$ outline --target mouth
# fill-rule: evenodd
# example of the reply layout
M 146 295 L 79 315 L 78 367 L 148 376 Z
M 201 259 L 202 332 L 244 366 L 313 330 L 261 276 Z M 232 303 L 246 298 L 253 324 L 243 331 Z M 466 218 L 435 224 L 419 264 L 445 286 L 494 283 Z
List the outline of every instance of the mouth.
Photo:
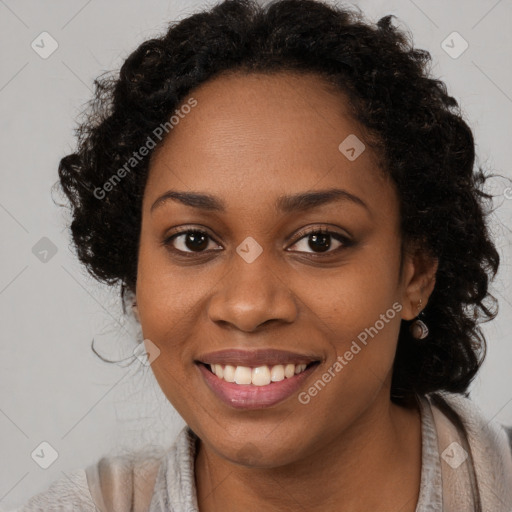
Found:
M 300 364 L 289 363 L 287 364 L 265 365 L 254 367 L 217 364 L 208 364 L 200 362 L 204 367 L 217 377 L 228 383 L 235 383 L 238 385 L 244 385 L 265 386 L 280 382 L 300 374 L 320 363 L 317 361 L 313 361 L 308 364 L 304 363 Z
M 258 409 L 272 406 L 290 397 L 302 387 L 305 381 L 316 369 L 321 363 L 321 359 L 305 355 L 273 350 L 249 351 L 228 350 L 206 355 L 195 361 L 204 381 L 209 389 L 220 401 L 229 406 L 238 409 Z

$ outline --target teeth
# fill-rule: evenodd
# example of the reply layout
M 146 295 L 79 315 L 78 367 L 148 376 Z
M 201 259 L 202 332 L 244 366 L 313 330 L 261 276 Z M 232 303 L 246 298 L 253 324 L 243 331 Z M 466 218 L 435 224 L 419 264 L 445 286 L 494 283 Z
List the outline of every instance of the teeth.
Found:
M 230 382 L 234 382 L 235 380 L 235 367 L 231 365 L 226 365 L 223 370 L 223 376 L 220 376 L 221 379 L 222 377 L 225 381 Z M 219 366 L 223 367 L 220 365 L 213 365 L 215 366 Z M 215 375 L 219 376 L 217 373 Z
M 261 366 L 252 369 L 252 384 L 257 386 L 261 386 L 270 384 L 271 380 L 271 372 L 268 366 Z
M 301 373 L 305 369 L 307 365 L 303 364 L 301 365 L 296 365 L 295 368 L 295 374 Z
M 272 382 L 277 382 L 283 380 L 285 377 L 285 373 L 284 366 L 282 365 L 277 365 L 273 366 L 270 373 Z
M 247 367 L 239 366 L 237 366 L 235 371 L 234 380 L 237 384 L 251 384 L 251 379 L 252 375 L 251 368 Z
M 293 364 L 289 364 L 284 367 L 284 376 L 287 378 L 293 377 L 293 376 L 295 373 L 295 365 Z
M 252 368 L 243 366 L 222 365 L 218 364 L 211 364 L 210 367 L 213 373 L 218 377 L 228 382 L 234 382 L 240 385 L 246 385 L 250 384 L 258 386 L 264 386 L 274 382 L 278 382 L 291 377 L 302 372 L 306 369 L 307 364 L 299 364 L 275 365 L 270 367 L 266 365 Z
M 212 370 L 219 378 L 223 378 L 223 370 L 222 365 L 218 364 L 214 364 L 216 365 L 212 365 Z

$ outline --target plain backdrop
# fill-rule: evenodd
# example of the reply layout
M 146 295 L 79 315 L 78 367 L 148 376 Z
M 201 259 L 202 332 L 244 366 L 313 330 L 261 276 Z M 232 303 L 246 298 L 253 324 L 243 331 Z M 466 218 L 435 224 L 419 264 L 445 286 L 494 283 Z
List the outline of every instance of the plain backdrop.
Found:
M 19 505 L 70 470 L 85 467 L 105 455 L 151 443 L 168 446 L 184 424 L 160 391 L 149 368 L 138 364 L 128 365 L 134 346 L 134 327 L 123 319 L 117 292 L 97 284 L 82 269 L 70 249 L 66 209 L 55 206 L 49 191 L 57 179 L 58 160 L 73 150 L 76 118 L 91 95 L 93 79 L 105 71 L 117 68 L 142 41 L 164 32 L 169 22 L 185 17 L 207 4 L 200 1 L 75 1 L 0 0 L 0 115 L 1 137 L 0 224 L 2 232 L 0 283 L 1 344 L 0 351 L 0 508 L 8 509 Z M 385 14 L 396 14 L 399 24 L 411 30 L 416 46 L 429 50 L 433 58 L 432 73 L 443 80 L 459 102 L 476 138 L 479 162 L 488 169 L 511 177 L 512 147 L 512 3 L 508 0 L 398 0 L 392 1 L 366 0 L 355 2 L 373 22 Z M 512 189 L 506 198 L 507 182 L 495 180 L 491 188 L 499 206 L 491 221 L 503 263 L 493 290 L 500 302 L 499 318 L 484 327 L 489 344 L 488 357 L 471 389 L 473 398 L 488 417 L 512 425 L 512 334 L 511 251 Z M 121 365 L 107 364 L 94 355 L 90 346 L 94 337 L 96 349 L 105 357 L 127 360 Z M 46 470 L 36 455 L 44 452 L 47 462 L 57 457 Z M 47 59 L 40 56 L 54 45 L 59 46 Z

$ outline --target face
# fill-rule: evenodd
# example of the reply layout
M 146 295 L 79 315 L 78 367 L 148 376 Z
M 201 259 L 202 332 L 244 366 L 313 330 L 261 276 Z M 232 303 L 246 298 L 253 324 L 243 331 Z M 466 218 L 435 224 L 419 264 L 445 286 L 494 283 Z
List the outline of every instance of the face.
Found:
M 401 274 L 398 198 L 392 185 L 384 176 L 370 147 L 354 146 L 354 136 L 364 143 L 362 128 L 347 114 L 346 98 L 314 75 L 298 76 L 282 73 L 271 75 L 225 75 L 202 85 L 189 94 L 198 102 L 182 116 L 152 158 L 143 203 L 136 295 L 143 336 L 161 351 L 151 366 L 164 394 L 207 447 L 223 458 L 242 464 L 269 467 L 283 465 L 305 457 L 354 428 L 369 412 L 389 403 L 390 378 L 401 318 L 413 319 L 417 302 L 413 302 L 415 266 L 407 257 Z M 210 372 L 206 363 L 220 365 L 226 380 Z

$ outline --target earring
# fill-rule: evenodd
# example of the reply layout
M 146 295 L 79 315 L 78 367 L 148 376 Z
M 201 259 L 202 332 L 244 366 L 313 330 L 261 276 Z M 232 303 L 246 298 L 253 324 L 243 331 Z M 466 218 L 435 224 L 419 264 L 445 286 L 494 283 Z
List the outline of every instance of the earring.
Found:
M 415 339 L 424 339 L 428 336 L 429 332 L 427 325 L 419 318 L 419 315 L 422 314 L 421 308 L 422 300 L 420 299 L 418 306 L 418 318 L 410 325 L 410 331 L 412 335 Z

